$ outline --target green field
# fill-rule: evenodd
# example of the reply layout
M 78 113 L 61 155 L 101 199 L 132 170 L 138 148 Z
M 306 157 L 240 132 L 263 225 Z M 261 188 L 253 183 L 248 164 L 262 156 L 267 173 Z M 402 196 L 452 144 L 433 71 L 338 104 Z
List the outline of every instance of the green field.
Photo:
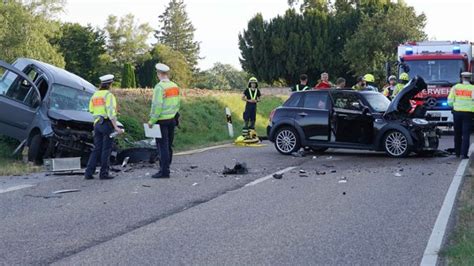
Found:
M 177 131 L 174 146 L 177 151 L 187 150 L 232 141 L 228 134 L 225 112 L 225 107 L 231 108 L 235 135 L 240 135 L 243 123 L 242 114 L 244 110 L 245 102 L 241 100 L 241 94 L 236 92 L 227 92 L 194 90 L 183 93 L 181 111 L 181 124 Z M 147 122 L 150 109 L 151 90 L 126 89 L 128 90 L 115 90 L 119 107 L 119 120 L 125 125 L 126 133 L 119 139 L 121 146 L 127 146 L 127 143 L 144 139 L 143 123 Z M 0 176 L 15 175 L 36 171 L 40 168 L 22 162 L 19 157 L 12 157 L 11 154 L 18 144 L 16 141 L 2 137 L 0 141 Z M 269 113 L 283 102 L 284 97 L 268 96 L 262 98 L 262 102 L 258 104 L 258 109 L 256 129 L 260 136 L 265 136 Z

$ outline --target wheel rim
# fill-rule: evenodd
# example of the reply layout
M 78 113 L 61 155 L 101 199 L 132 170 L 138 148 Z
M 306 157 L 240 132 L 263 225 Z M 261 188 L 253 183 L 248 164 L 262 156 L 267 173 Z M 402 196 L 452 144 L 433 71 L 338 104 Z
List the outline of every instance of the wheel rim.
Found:
M 387 136 L 385 144 L 386 149 L 388 153 L 394 156 L 399 156 L 405 153 L 408 148 L 408 143 L 407 139 L 403 133 L 399 132 L 392 132 Z
M 287 153 L 291 152 L 296 147 L 296 143 L 297 143 L 295 134 L 292 131 L 288 130 L 283 130 L 277 135 L 276 142 L 277 146 L 282 152 Z

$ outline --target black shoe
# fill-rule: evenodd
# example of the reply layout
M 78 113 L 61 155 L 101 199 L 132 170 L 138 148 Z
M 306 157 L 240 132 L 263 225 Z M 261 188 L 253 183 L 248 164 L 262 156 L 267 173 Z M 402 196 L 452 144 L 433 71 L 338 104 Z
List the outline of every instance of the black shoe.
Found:
M 170 177 L 169 173 L 168 175 L 163 174 L 160 172 L 158 173 L 153 175 L 150 177 L 157 179 L 163 179 L 170 178 Z
M 90 180 L 94 179 L 94 176 L 92 175 L 85 175 L 84 178 L 86 180 Z
M 101 176 L 100 179 L 103 180 L 108 180 L 113 179 L 116 177 L 114 176 L 109 175 L 105 176 Z

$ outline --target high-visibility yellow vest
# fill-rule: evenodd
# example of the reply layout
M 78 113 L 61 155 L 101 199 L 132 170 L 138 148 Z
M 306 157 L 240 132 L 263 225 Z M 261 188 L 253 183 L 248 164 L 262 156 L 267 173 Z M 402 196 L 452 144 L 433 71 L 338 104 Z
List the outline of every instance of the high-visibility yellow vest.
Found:
M 94 120 L 94 124 L 102 117 L 106 119 L 116 119 L 116 114 L 117 104 L 115 96 L 111 92 L 107 90 L 97 90 L 93 95 L 89 103 L 89 112 L 93 114 Z
M 306 85 L 307 86 L 304 86 L 301 90 L 301 91 L 305 91 L 310 88 Z M 300 86 L 298 83 L 296 86 L 296 91 L 299 92 L 300 90 Z
M 180 105 L 180 93 L 179 88 L 174 82 L 168 81 L 160 81 L 154 88 L 152 104 L 150 114 L 150 118 L 149 123 L 154 124 L 160 120 L 164 120 L 173 119 L 179 111 Z
M 452 107 L 454 111 L 469 112 L 474 112 L 474 102 L 472 96 L 474 89 L 474 85 L 466 84 L 457 84 L 453 87 L 452 87 L 448 96 L 448 105 Z
M 395 89 L 392 96 L 394 98 L 397 94 L 401 92 L 405 86 L 405 84 L 404 84 L 399 83 L 395 85 Z

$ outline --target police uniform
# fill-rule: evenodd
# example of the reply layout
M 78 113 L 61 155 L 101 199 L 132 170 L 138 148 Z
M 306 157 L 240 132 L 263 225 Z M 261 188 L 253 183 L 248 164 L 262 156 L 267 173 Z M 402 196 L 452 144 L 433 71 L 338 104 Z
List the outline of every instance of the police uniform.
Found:
M 156 139 L 157 148 L 160 159 L 160 171 L 151 177 L 156 178 L 170 178 L 170 166 L 172 159 L 172 155 L 173 153 L 172 148 L 174 137 L 174 132 L 176 125 L 176 118 L 178 114 L 180 106 L 180 91 L 179 86 L 167 78 L 165 79 L 161 79 L 159 83 L 154 88 L 152 104 L 150 114 L 150 118 L 148 122 L 149 125 L 158 124 L 160 125 L 162 138 Z M 155 66 L 158 73 L 162 73 L 167 74 L 171 69 L 166 65 L 160 63 Z
M 295 85 L 292 89 L 292 93 L 293 92 L 305 91 L 311 88 L 307 85 L 303 84 L 299 84 Z
M 392 100 L 396 95 L 397 85 L 399 84 L 389 85 L 383 89 L 383 95 L 387 97 L 388 99 Z M 389 82 L 393 80 L 396 80 L 396 77 L 392 75 L 388 79 Z
M 117 105 L 115 96 L 107 89 L 101 89 L 94 93 L 89 103 L 89 112 L 93 113 L 94 121 L 94 148 L 89 158 L 85 175 L 85 179 L 93 179 L 93 175 L 95 172 L 98 162 L 100 161 L 100 179 L 112 179 L 113 177 L 109 175 L 110 156 L 111 154 L 113 139 L 109 136 L 115 131 L 111 120 L 116 118 L 116 111 Z M 101 87 L 107 87 L 114 81 L 114 76 L 110 74 L 100 77 L 101 83 Z
M 457 157 L 462 156 L 463 159 L 468 158 L 468 153 L 470 142 L 470 133 L 474 109 L 473 95 L 474 89 L 474 85 L 472 85 L 466 80 L 473 75 L 469 72 L 463 72 L 461 75 L 463 79 L 463 82 L 458 84 L 451 88 L 448 98 L 448 105 L 453 108 L 454 124 L 454 132 L 455 152 Z
M 248 102 L 248 100 L 251 100 L 258 101 L 261 96 L 260 90 L 258 88 L 258 80 L 253 77 L 249 80 L 248 87 L 244 92 L 244 97 L 247 101 L 246 102 L 245 110 L 243 114 L 244 124 L 244 136 L 245 134 L 245 130 L 254 130 L 255 128 L 256 117 L 257 107 L 257 103 Z M 254 90 L 251 86 L 252 83 L 256 84 L 256 88 L 255 86 Z

